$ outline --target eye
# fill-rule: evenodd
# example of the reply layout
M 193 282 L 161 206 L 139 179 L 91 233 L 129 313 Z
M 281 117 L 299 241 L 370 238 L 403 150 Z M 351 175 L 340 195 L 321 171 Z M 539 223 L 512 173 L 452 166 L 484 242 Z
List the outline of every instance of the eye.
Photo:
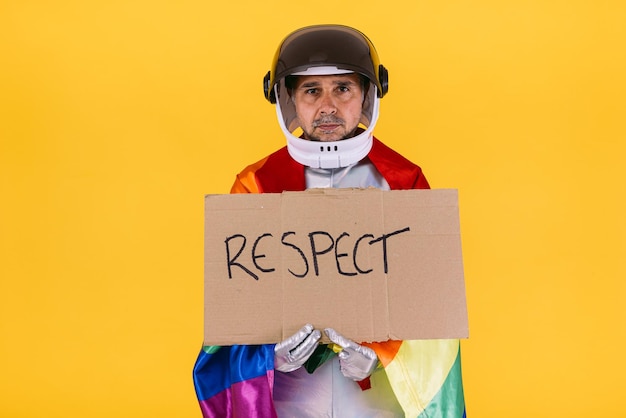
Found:
M 304 91 L 306 95 L 307 94 L 315 94 L 319 91 L 318 90 L 317 88 L 309 88 Z

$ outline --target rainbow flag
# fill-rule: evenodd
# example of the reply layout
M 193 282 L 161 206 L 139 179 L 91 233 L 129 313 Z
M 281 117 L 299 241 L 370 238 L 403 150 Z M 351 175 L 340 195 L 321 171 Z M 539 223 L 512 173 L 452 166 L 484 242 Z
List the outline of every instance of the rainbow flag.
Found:
M 274 345 L 236 345 L 234 346 L 206 346 L 202 349 L 194 366 L 193 375 L 196 394 L 204 417 L 218 417 L 222 418 L 243 417 L 276 418 L 276 413 L 273 404 L 274 362 Z
M 365 344 L 376 351 L 398 401 L 407 417 L 428 418 L 465 418 L 465 409 L 461 370 L 459 340 L 415 340 Z M 274 376 L 274 344 L 253 346 L 209 346 L 202 349 L 194 368 L 194 381 L 199 403 L 204 417 L 249 417 L 274 418 L 276 414 L 272 399 Z
M 386 373 L 395 395 L 403 410 L 406 417 L 431 418 L 460 418 L 466 416 L 462 379 L 460 351 L 460 341 L 455 339 L 447 340 L 422 340 L 390 341 L 383 343 L 363 343 L 375 351 Z

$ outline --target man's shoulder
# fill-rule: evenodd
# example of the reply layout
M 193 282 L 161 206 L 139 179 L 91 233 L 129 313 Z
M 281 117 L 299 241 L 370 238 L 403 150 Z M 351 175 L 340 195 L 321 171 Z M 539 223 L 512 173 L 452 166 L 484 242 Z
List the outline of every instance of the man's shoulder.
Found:
M 304 190 L 304 170 L 303 166 L 295 161 L 289 154 L 286 145 L 270 154 L 264 158 L 248 166 L 238 174 L 237 178 L 242 182 L 247 185 L 250 190 L 255 190 L 255 192 L 281 192 L 285 190 Z
M 286 164 L 293 160 L 290 156 L 287 150 L 286 145 L 261 159 L 245 167 L 241 172 L 247 172 L 251 171 L 256 172 L 260 170 L 265 169 L 271 168 L 278 165 Z
M 430 188 L 425 178 L 420 167 L 378 139 L 374 138 L 372 149 L 368 156 L 370 160 L 387 181 L 393 190 L 394 189 Z
M 395 165 L 404 166 L 410 168 L 418 167 L 417 165 L 389 146 L 387 145 L 378 138 L 374 137 L 372 149 L 369 155 L 371 159 L 373 155 L 375 159 L 385 160 L 389 163 Z

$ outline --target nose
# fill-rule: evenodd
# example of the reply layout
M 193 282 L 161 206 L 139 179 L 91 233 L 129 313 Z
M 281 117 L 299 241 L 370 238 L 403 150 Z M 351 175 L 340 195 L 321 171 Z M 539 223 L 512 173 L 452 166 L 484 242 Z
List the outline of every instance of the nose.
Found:
M 337 110 L 335 100 L 331 93 L 326 92 L 322 95 L 320 103 L 320 112 L 322 115 L 335 114 Z

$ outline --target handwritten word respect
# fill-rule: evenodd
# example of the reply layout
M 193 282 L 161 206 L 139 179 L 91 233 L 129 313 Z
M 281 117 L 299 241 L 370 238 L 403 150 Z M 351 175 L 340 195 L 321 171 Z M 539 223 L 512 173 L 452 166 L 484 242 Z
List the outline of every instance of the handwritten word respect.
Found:
M 320 256 L 327 254 L 334 259 L 338 274 L 345 276 L 365 275 L 373 272 L 372 268 L 364 269 L 357 262 L 359 250 L 365 245 L 372 246 L 379 244 L 382 254 L 384 274 L 389 271 L 387 253 L 390 238 L 411 230 L 406 227 L 377 237 L 372 234 L 363 234 L 352 240 L 349 232 L 343 232 L 335 237 L 326 231 L 315 231 L 308 233 L 308 244 L 297 246 L 296 232 L 292 231 L 284 232 L 279 240 L 282 245 L 297 253 L 301 260 L 301 267 L 287 269 L 290 274 L 298 278 L 305 278 L 309 273 L 312 264 L 315 277 L 320 275 Z M 228 276 L 231 280 L 233 268 L 239 268 L 257 281 L 261 274 L 274 272 L 277 268 L 263 264 L 268 259 L 267 255 L 259 251 L 259 244 L 265 240 L 277 239 L 270 233 L 264 233 L 254 238 L 250 247 L 248 244 L 249 238 L 242 234 L 235 234 L 225 238 L 227 269 L 228 267 Z M 246 251 L 250 252 L 250 264 L 244 265 L 241 260 Z

